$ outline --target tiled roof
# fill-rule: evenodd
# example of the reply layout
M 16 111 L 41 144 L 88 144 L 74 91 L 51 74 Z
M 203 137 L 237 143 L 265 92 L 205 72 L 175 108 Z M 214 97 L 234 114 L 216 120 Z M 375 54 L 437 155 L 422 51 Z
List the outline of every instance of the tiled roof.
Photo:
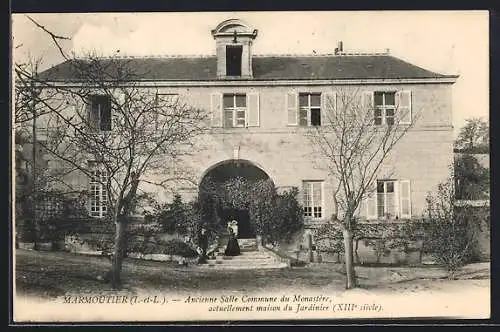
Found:
M 323 79 L 393 79 L 444 78 L 457 76 L 445 75 L 429 71 L 389 55 L 362 55 L 316 56 L 253 56 L 253 80 L 300 80 Z M 199 57 L 168 57 L 120 58 L 116 59 L 104 58 L 99 61 L 99 66 L 112 71 L 116 62 L 127 65 L 143 79 L 151 80 L 200 81 L 217 80 L 217 65 L 215 56 Z M 66 61 L 41 73 L 41 78 L 49 80 L 72 80 L 79 78 L 70 62 Z M 83 60 L 72 60 L 77 61 L 83 62 Z

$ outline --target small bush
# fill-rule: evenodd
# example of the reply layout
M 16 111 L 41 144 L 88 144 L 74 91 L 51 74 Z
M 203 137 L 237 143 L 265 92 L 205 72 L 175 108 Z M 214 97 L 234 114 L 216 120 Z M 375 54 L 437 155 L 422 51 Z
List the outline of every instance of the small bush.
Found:
M 188 258 L 193 258 L 198 256 L 198 253 L 187 244 L 180 240 L 171 240 L 165 243 L 163 253 L 169 255 L 176 255 Z
M 157 232 L 165 232 L 171 234 L 175 233 L 184 234 L 189 233 L 192 220 L 198 214 L 197 211 L 193 211 L 195 207 L 193 204 L 183 202 L 180 195 L 175 195 L 174 200 L 170 203 L 160 204 L 156 204 L 152 212 L 146 212 L 144 216 L 145 218 L 146 224 L 150 225 L 150 229 L 144 228 L 144 231 L 152 233 Z
M 454 278 L 455 274 L 461 267 L 469 262 L 475 245 L 474 241 L 474 231 L 471 230 L 473 215 L 467 207 L 458 211 L 455 207 L 455 188 L 453 179 L 449 179 L 448 181 L 439 185 L 438 190 L 435 194 L 429 194 L 426 200 L 427 204 L 426 214 L 428 221 L 426 231 L 424 237 L 424 243 L 426 251 L 430 253 L 437 263 L 446 267 L 450 279 Z

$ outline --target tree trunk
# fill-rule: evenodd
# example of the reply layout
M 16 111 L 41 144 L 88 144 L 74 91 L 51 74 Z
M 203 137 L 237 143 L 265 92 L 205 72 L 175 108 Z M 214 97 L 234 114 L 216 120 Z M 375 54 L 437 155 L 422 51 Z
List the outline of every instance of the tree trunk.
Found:
M 358 250 L 359 244 L 359 240 L 361 239 L 357 238 L 356 237 L 355 244 L 354 255 L 356 259 L 355 262 L 359 264 L 361 263 L 360 260 Z
M 116 228 L 114 246 L 114 251 L 112 257 L 111 283 L 113 288 L 117 289 L 121 288 L 122 284 L 121 275 L 125 246 L 125 238 L 127 223 L 123 220 L 118 220 L 116 223 Z
M 343 229 L 343 233 L 345 250 L 345 256 L 346 278 L 346 289 L 351 289 L 356 287 L 356 283 L 354 266 L 353 247 L 353 235 L 351 230 L 347 229 Z
M 112 258 L 111 281 L 112 287 L 116 289 L 121 288 L 122 284 L 121 276 L 122 264 L 127 245 L 126 240 L 126 231 L 129 218 L 134 209 L 136 194 L 139 182 L 139 177 L 135 172 L 131 172 L 131 187 L 126 196 L 119 205 L 118 211 L 122 213 L 117 214 L 114 250 Z

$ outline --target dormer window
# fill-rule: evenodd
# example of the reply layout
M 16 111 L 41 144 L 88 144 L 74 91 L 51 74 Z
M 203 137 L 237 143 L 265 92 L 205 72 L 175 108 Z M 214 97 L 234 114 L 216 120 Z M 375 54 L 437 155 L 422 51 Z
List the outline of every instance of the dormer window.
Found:
M 226 76 L 241 76 L 242 56 L 243 47 L 239 46 L 228 45 L 226 48 Z
M 216 41 L 217 71 L 217 77 L 221 79 L 248 78 L 252 78 L 253 74 L 252 67 L 252 44 L 257 35 L 257 30 L 253 29 L 243 21 L 236 19 L 230 19 L 220 23 L 212 32 L 212 35 Z

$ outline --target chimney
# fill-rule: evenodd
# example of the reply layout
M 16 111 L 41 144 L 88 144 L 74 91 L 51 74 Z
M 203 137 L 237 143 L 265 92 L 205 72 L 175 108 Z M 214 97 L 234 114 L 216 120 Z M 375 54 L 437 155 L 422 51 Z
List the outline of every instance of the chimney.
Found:
M 339 41 L 336 48 L 335 47 L 334 53 L 335 55 L 339 55 L 339 54 L 343 53 L 343 42 L 341 41 Z

